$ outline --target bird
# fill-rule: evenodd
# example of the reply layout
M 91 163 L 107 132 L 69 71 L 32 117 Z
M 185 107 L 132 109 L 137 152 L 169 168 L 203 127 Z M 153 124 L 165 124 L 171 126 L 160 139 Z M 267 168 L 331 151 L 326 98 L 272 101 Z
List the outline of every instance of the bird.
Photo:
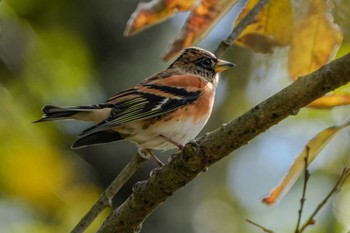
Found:
M 126 139 L 137 145 L 140 154 L 154 159 L 160 167 L 165 164 L 154 155 L 153 150 L 164 151 L 175 149 L 183 150 L 185 144 L 196 137 L 207 123 L 212 111 L 218 80 L 218 74 L 236 65 L 232 63 L 219 59 L 212 53 L 204 49 L 196 47 L 189 47 L 184 49 L 168 68 L 149 77 L 132 87 L 118 93 L 102 103 L 93 105 L 60 107 L 52 105 L 45 105 L 42 109 L 43 115 L 41 119 L 34 121 L 34 123 L 68 119 L 92 122 L 94 125 L 84 130 L 70 148 L 74 149 L 99 144 L 107 143 Z

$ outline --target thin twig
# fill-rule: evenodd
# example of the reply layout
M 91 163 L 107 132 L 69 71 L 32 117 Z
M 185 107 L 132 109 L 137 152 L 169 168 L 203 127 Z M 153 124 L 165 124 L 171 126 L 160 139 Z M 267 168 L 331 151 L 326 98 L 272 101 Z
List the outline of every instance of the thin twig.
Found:
M 248 25 L 252 23 L 255 19 L 257 15 L 267 3 L 270 0 L 260 0 L 245 16 L 233 29 L 227 38 L 221 42 L 217 49 L 216 49 L 214 53 L 217 57 L 221 57 L 224 53 L 232 44 Z
M 349 178 L 350 174 L 350 167 L 345 167 L 347 168 L 344 168 L 342 173 L 340 177 L 335 185 L 329 193 L 325 198 L 317 207 L 315 210 L 306 221 L 301 228 L 299 232 L 300 233 L 302 233 L 305 229 L 307 227 L 310 225 L 313 225 L 315 222 L 315 217 L 316 215 L 328 201 L 330 198 L 338 192 L 339 192 L 341 188 L 345 181 Z
M 308 170 L 308 163 L 310 147 L 308 146 L 306 146 L 306 154 L 304 160 L 305 164 L 304 169 L 304 181 L 302 193 L 302 197 L 300 201 L 300 208 L 298 212 L 298 218 L 297 225 L 295 231 L 295 233 L 300 233 L 300 232 L 299 228 L 301 223 L 302 213 L 304 208 L 304 204 L 306 199 L 305 197 L 306 195 L 307 185 L 310 175 L 309 171 Z
M 84 232 L 89 225 L 94 221 L 105 208 L 112 206 L 112 199 L 116 194 L 124 185 L 129 179 L 141 166 L 146 160 L 146 159 L 142 157 L 137 153 L 128 164 L 124 168 L 113 181 L 105 190 L 100 197 L 90 209 L 86 214 L 79 222 L 71 232 L 72 233 L 80 233 Z
M 273 231 L 264 227 L 259 224 L 252 221 L 248 219 L 246 219 L 246 223 L 247 222 L 259 228 L 265 232 L 268 233 L 275 233 Z

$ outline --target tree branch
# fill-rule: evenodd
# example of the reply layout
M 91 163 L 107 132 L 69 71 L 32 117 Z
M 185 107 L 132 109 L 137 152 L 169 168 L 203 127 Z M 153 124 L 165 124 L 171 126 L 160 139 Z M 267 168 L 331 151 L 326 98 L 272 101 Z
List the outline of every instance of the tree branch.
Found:
M 134 187 L 133 192 L 125 202 L 115 210 L 111 214 L 102 225 L 98 232 L 103 233 L 117 232 L 128 233 L 139 232 L 143 221 L 163 202 L 176 191 L 188 183 L 197 176 L 207 167 L 225 157 L 234 150 L 246 144 L 252 139 L 290 115 L 296 115 L 302 107 L 340 86 L 344 85 L 350 81 L 350 53 L 344 56 L 328 64 L 316 71 L 308 75 L 301 77 L 293 83 L 268 99 L 264 101 L 236 119 L 214 131 L 203 136 L 187 144 L 182 152 L 168 164 L 163 167 L 158 173 L 146 181 L 140 182 Z

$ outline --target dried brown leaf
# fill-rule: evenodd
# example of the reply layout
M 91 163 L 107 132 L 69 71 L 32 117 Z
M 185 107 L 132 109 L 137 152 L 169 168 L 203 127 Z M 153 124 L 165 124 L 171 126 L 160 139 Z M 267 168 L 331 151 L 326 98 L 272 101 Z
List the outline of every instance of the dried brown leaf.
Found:
M 133 35 L 149 27 L 159 23 L 167 19 L 175 14 L 179 12 L 188 11 L 192 9 L 194 4 L 194 0 L 154 0 L 147 3 L 139 3 L 136 9 L 129 19 L 125 30 L 123 35 L 128 36 Z
M 217 22 L 225 15 L 238 0 L 201 0 L 199 4 L 192 11 L 187 20 L 185 24 L 182 28 L 179 34 L 171 43 L 170 48 L 166 52 L 163 57 L 164 60 L 168 60 L 175 56 L 179 52 L 184 48 L 193 45 L 206 35 Z

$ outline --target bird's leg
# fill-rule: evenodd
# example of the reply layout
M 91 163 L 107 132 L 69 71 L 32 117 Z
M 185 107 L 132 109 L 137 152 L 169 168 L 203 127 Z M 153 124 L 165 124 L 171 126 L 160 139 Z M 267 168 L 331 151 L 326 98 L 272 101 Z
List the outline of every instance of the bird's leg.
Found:
M 150 176 L 152 176 L 159 172 L 162 168 L 164 165 L 164 164 L 161 160 L 156 157 L 156 155 L 151 151 L 153 150 L 147 149 L 146 149 L 150 155 L 157 163 L 159 167 L 152 169 L 150 173 Z
M 143 157 L 147 158 L 151 157 L 158 165 L 159 166 L 152 170 L 151 169 L 150 176 L 156 175 L 155 174 L 161 170 L 164 165 L 164 163 L 159 159 L 157 157 L 152 151 L 153 150 L 147 149 L 139 149 L 139 154 Z
M 164 163 L 151 151 L 153 150 L 148 149 L 144 149 L 150 156 L 158 165 L 160 168 L 164 166 Z
M 159 134 L 159 136 L 163 138 L 165 140 L 169 142 L 178 147 L 179 150 L 183 150 L 184 149 L 184 145 L 173 140 L 167 137 L 162 134 Z
M 162 134 L 158 135 L 163 138 L 165 140 L 173 144 L 178 147 L 178 148 L 181 152 L 184 148 L 184 145 L 173 140 L 167 137 Z M 168 163 L 170 163 L 175 157 L 176 159 L 177 153 L 173 153 L 175 154 L 171 154 L 168 159 Z

